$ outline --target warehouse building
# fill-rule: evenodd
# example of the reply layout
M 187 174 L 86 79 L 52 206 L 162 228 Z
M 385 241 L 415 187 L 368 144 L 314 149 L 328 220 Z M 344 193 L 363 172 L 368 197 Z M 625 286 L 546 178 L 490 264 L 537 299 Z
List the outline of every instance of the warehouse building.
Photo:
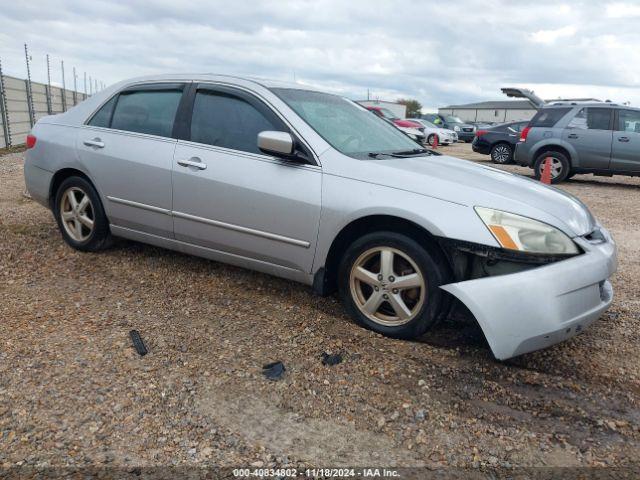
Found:
M 459 117 L 466 122 L 476 122 L 499 123 L 530 120 L 535 114 L 536 110 L 528 100 L 507 100 L 503 101 L 489 101 L 459 105 L 452 105 L 438 109 L 439 113 L 445 115 L 454 115 Z M 565 101 L 598 101 L 600 100 L 589 98 L 582 98 L 578 99 L 561 99 L 547 100 L 548 102 Z

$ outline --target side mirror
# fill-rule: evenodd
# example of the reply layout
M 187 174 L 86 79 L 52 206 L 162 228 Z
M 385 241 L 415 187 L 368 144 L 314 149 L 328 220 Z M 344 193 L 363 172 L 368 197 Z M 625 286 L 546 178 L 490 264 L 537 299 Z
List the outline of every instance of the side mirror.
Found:
M 257 141 L 258 148 L 264 153 L 287 157 L 293 155 L 294 145 L 294 141 L 292 135 L 286 132 L 276 131 L 263 131 L 258 134 Z

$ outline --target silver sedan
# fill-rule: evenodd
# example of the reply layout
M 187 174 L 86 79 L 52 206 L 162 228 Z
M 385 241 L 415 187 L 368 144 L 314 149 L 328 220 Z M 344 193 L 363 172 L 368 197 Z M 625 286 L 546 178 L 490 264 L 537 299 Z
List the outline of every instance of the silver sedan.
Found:
M 125 81 L 99 93 L 64 114 L 42 118 L 33 128 L 25 161 L 25 182 L 33 198 L 52 210 L 65 241 L 73 248 L 92 252 L 108 247 L 114 235 L 253 269 L 308 284 L 319 294 L 327 295 L 337 290 L 349 314 L 362 326 L 395 338 L 413 338 L 423 335 L 461 301 L 476 318 L 496 358 L 503 359 L 544 347 L 573 336 L 599 317 L 613 300 L 609 278 L 616 269 L 616 247 L 611 237 L 577 198 L 525 178 L 427 150 L 393 127 L 347 99 L 296 85 L 212 75 L 146 77 Z

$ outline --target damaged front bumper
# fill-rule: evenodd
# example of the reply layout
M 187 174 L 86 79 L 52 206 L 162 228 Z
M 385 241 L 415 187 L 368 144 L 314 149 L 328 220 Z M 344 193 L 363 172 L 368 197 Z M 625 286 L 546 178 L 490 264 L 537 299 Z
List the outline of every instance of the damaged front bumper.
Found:
M 613 290 L 608 280 L 617 268 L 616 244 L 604 228 L 600 228 L 601 238 L 595 242 L 581 237 L 573 239 L 585 253 L 570 258 L 514 273 L 473 279 L 445 285 L 441 287 L 462 302 L 472 312 L 482 329 L 495 357 L 501 360 L 550 346 L 576 335 L 598 318 L 612 304 Z

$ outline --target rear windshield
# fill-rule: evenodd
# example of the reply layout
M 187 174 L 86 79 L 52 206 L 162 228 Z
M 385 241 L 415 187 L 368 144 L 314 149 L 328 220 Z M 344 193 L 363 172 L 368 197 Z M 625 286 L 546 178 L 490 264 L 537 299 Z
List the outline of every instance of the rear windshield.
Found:
M 566 108 L 552 108 L 540 110 L 533 118 L 530 123 L 530 126 L 535 127 L 551 127 L 555 126 L 557 122 L 569 112 L 573 108 L 570 107 Z

